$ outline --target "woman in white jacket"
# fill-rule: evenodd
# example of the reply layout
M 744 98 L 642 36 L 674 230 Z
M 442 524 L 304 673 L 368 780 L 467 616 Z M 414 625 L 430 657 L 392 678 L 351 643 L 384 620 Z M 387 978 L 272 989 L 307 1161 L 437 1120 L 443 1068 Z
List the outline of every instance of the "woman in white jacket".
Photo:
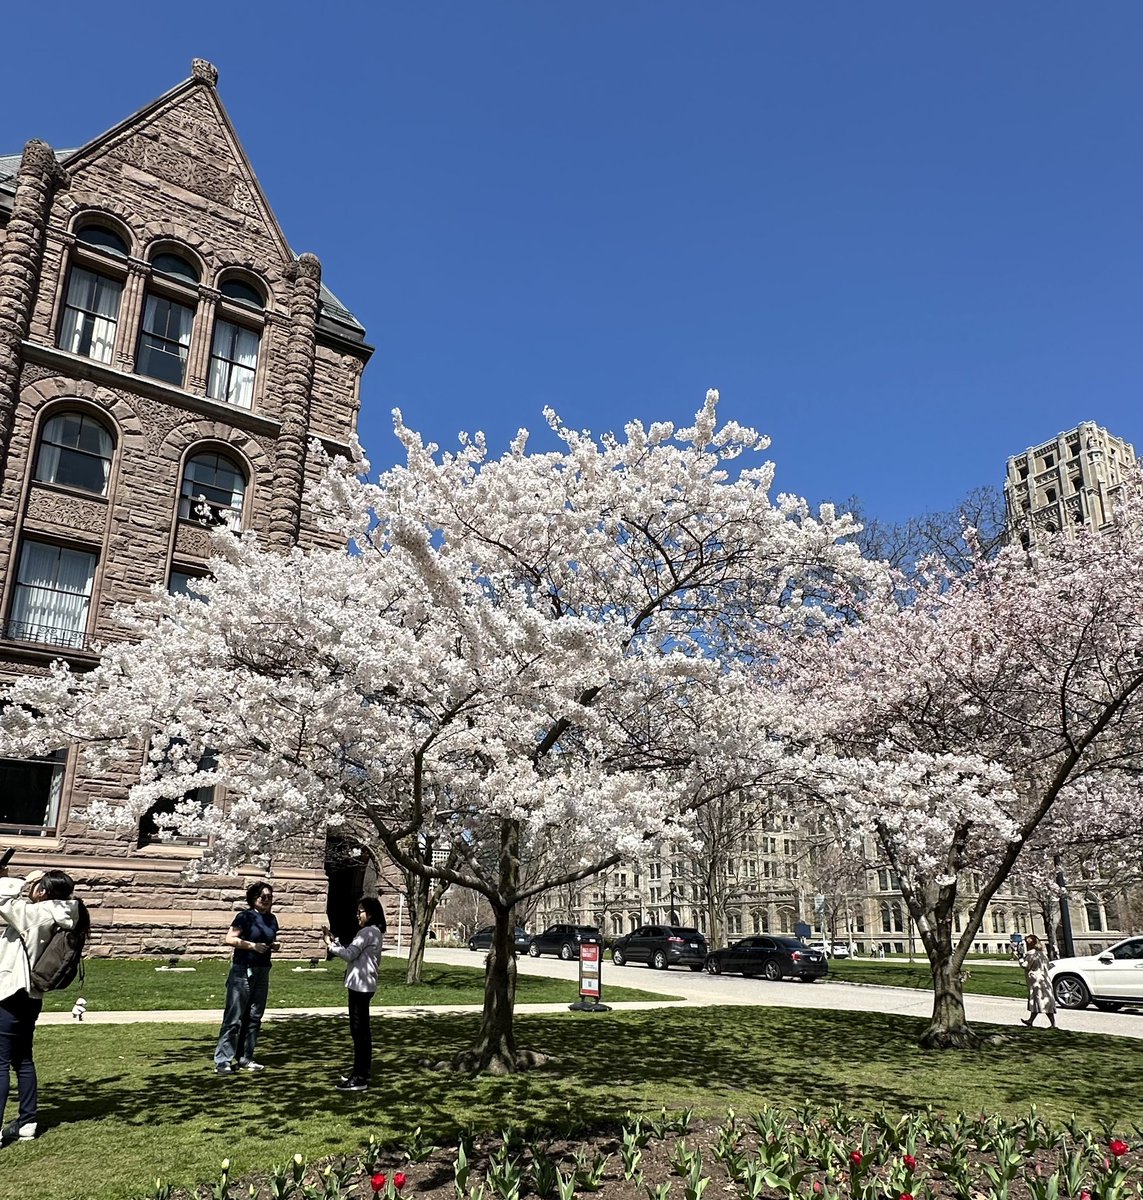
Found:
M 368 1088 L 371 1070 L 372 1041 L 369 1017 L 369 1004 L 377 988 L 379 958 L 382 947 L 382 935 L 386 926 L 382 905 L 376 897 L 363 897 L 357 906 L 358 933 L 348 945 L 342 946 L 331 934 L 328 928 L 322 927 L 322 935 L 327 948 L 335 955 L 347 961 L 345 984 L 347 991 L 349 1020 L 354 1053 L 354 1062 L 350 1074 L 344 1077 L 338 1087 L 342 1091 L 362 1091 Z
M 32 1054 L 35 1026 L 42 1007 L 42 994 L 32 984 L 31 971 L 58 926 L 68 930 L 76 928 L 82 920 L 80 906 L 72 897 L 74 882 L 63 871 L 32 872 L 25 878 L 8 877 L 6 869 L 0 871 L 0 1123 L 9 1094 L 11 1072 L 17 1076 L 19 1108 L 17 1118 L 0 1128 L 0 1145 L 14 1140 L 35 1138 L 37 1130 L 37 1078 Z

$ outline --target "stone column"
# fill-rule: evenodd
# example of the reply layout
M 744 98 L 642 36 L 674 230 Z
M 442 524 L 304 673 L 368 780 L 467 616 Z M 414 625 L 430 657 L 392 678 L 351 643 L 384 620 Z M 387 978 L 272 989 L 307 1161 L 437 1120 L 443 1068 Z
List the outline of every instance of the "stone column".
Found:
M 285 353 L 285 379 L 282 392 L 282 428 L 277 440 L 269 522 L 271 544 L 284 548 L 297 541 L 304 480 L 311 393 L 315 358 L 315 338 L 320 299 L 321 266 L 318 258 L 308 253 L 302 255 L 287 271 L 292 286 L 289 315 L 290 327 Z
M 47 220 L 56 189 L 67 186 L 68 179 L 50 147 L 42 141 L 30 140 L 25 147 L 18 173 L 12 212 L 0 255 L 0 473 L 6 461 L 18 398 L 22 357 L 21 343 L 27 338 L 40 277 Z

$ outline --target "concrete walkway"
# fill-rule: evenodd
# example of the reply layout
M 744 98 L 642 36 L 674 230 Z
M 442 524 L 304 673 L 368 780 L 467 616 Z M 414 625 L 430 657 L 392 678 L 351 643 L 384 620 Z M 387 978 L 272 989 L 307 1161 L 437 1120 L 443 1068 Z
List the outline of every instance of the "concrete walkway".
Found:
M 811 984 L 787 981 L 777 983 L 734 976 L 711 976 L 679 970 L 657 971 L 641 966 L 618 968 L 606 960 L 603 967 L 603 1000 L 617 1011 L 637 1011 L 669 1007 L 754 1006 L 876 1012 L 928 1018 L 932 1010 L 932 992 L 920 989 L 821 981 Z M 1143 1039 L 1143 1008 L 1109 1013 L 1091 1010 L 1063 1011 L 1057 1017 L 1061 1029 Z M 576 998 L 578 964 L 555 959 L 525 957 L 518 960 L 518 973 L 567 980 L 567 1003 L 517 1004 L 516 1015 L 564 1013 Z M 91 1011 L 82 1024 L 181 1023 L 221 1024 L 222 1008 L 201 1010 Z M 965 1008 L 970 1023 L 1015 1026 L 1028 1013 L 1024 1001 L 1012 998 L 968 995 Z M 388 1019 L 420 1018 L 440 1014 L 479 1014 L 482 1005 L 373 1006 L 373 1018 Z M 265 1020 L 282 1020 L 306 1017 L 345 1017 L 344 1006 L 309 1008 L 269 1008 Z M 484 956 L 461 949 L 429 949 L 425 962 L 478 967 Z M 608 987 L 616 984 L 677 997 L 673 1000 L 612 1002 L 607 995 Z M 39 1026 L 76 1024 L 69 1012 L 42 1014 Z

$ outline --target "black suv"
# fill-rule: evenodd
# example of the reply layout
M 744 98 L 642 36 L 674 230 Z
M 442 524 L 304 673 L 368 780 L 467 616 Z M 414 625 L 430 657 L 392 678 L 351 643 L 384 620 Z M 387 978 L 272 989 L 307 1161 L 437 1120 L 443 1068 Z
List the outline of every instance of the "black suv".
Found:
M 475 931 L 468 941 L 468 948 L 473 951 L 490 949 L 495 931 L 495 926 L 486 926 Z M 532 937 L 523 927 L 517 926 L 514 929 L 514 948 L 517 953 L 523 953 L 528 951 Z
M 673 925 L 645 925 L 615 941 L 611 956 L 615 964 L 620 966 L 633 962 L 646 963 L 657 969 L 665 969 L 672 965 L 685 965 L 695 972 L 702 971 L 708 955 L 708 944 L 706 938 L 698 929 Z
M 593 926 L 568 924 L 554 924 L 532 938 L 527 952 L 530 956 L 537 957 L 544 953 L 558 954 L 562 960 L 571 960 L 579 957 L 579 944 L 584 943 L 602 944 L 602 936 L 600 930 Z

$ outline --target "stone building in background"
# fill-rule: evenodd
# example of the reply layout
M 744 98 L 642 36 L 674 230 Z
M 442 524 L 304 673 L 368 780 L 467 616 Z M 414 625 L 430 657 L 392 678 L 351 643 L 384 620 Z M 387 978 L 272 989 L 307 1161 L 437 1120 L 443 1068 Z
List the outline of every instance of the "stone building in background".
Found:
M 1086 422 L 1045 443 L 1008 459 L 1005 487 L 1007 522 L 1011 537 L 1019 539 L 1026 548 L 1033 544 L 1039 532 L 1054 533 L 1084 527 L 1100 530 L 1111 522 L 1114 505 L 1123 488 L 1136 486 L 1138 469 L 1133 446 L 1091 422 Z
M 308 441 L 317 437 L 329 451 L 346 453 L 358 419 L 360 375 L 371 353 L 362 327 L 322 283 L 319 259 L 291 252 L 215 91 L 218 73 L 209 63 L 195 59 L 190 78 L 84 147 L 56 154 L 43 142 L 30 141 L 20 156 L 0 157 L 0 679 L 45 670 L 59 656 L 81 671 L 96 664 L 93 644 L 117 636 L 110 611 L 161 584 L 177 592 L 206 569 L 209 524 L 224 522 L 256 530 L 273 546 L 319 538 L 303 507 L 303 488 L 317 470 Z M 42 761 L 0 760 L 0 845 L 15 845 L 14 870 L 63 867 L 79 879 L 94 910 L 96 952 L 218 952 L 222 929 L 250 877 L 183 882 L 180 871 L 201 847 L 162 841 L 146 817 L 135 831 L 90 830 L 81 817 L 91 799 L 122 797 L 128 780 L 87 774 L 74 750 Z M 314 928 L 355 900 L 369 861 L 359 848 L 314 846 L 310 855 L 273 865 L 287 951 L 312 953 Z

